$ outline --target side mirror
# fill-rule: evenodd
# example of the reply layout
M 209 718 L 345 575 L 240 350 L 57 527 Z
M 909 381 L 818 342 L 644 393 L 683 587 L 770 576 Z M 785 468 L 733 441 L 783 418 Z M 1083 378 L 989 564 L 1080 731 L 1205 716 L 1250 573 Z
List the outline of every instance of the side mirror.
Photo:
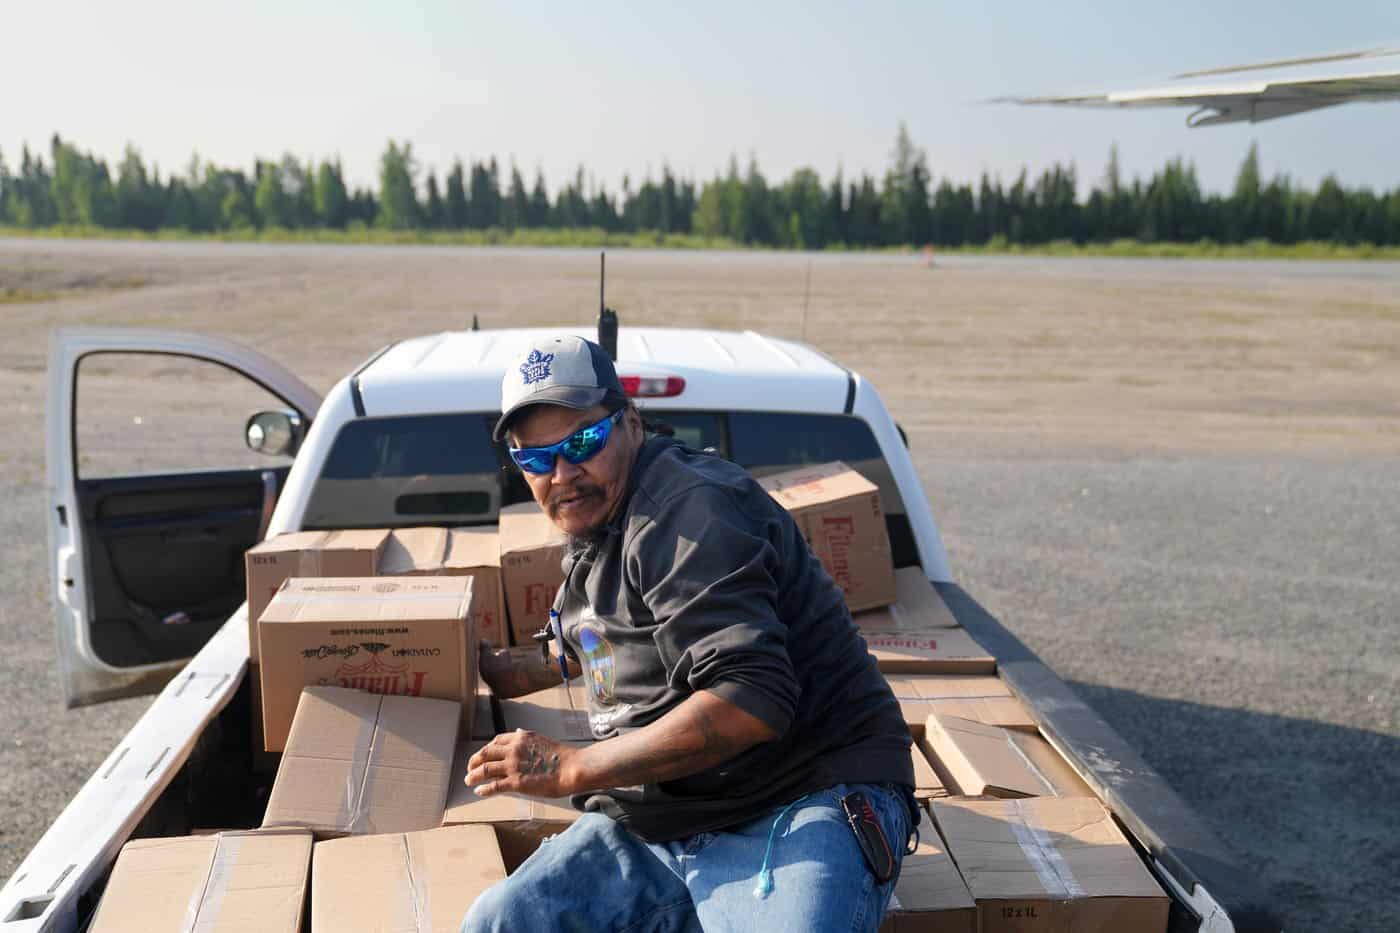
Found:
M 245 428 L 245 440 L 248 447 L 253 451 L 271 456 L 295 456 L 303 439 L 305 430 L 301 415 L 291 411 L 260 411 L 250 417 Z

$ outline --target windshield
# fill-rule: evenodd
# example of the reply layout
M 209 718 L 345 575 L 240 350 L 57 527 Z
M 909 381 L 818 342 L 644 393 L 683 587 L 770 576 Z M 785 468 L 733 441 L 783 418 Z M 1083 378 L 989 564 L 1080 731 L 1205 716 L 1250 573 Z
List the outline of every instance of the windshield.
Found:
M 530 500 L 528 488 L 501 446 L 490 440 L 496 413 L 461 413 L 384 418 L 363 418 L 345 423 L 337 436 L 314 487 L 302 524 L 306 529 L 495 523 L 501 506 Z M 843 460 L 879 487 L 897 567 L 916 565 L 917 554 L 899 490 L 868 425 L 857 416 L 766 412 L 667 412 L 643 412 L 670 427 L 677 439 L 696 449 L 712 449 L 760 476 L 803 465 Z

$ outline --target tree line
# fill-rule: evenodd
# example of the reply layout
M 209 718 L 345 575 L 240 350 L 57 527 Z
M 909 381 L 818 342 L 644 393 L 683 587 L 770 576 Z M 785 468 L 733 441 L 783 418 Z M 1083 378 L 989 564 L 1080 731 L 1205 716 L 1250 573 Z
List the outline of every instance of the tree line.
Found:
M 1400 245 L 1400 187 L 1387 193 L 1343 186 L 1330 175 L 1313 191 L 1284 177 L 1262 178 L 1257 147 L 1251 144 L 1229 193 L 1203 192 L 1192 164 L 1176 157 L 1147 179 L 1123 179 L 1115 146 L 1101 178 L 1080 199 L 1076 167 L 1057 163 L 1033 178 L 1024 168 L 1009 185 L 984 173 L 976 185 L 932 176 L 926 156 L 901 125 L 884 175 L 823 179 L 810 167 L 796 170 L 782 183 L 769 183 L 752 157 L 743 170 L 732 157 L 725 172 L 703 182 L 678 177 L 667 167 L 635 186 L 626 176 L 616 194 L 580 169 L 553 193 L 538 169 L 528 184 L 515 164 L 507 170 L 494 158 L 466 163 L 457 159 L 440 181 L 434 171 L 423 172 L 408 142 L 390 141 L 381 157 L 377 188 L 351 188 L 338 160 L 302 161 L 292 155 L 255 163 L 251 172 L 192 159 L 183 173 L 162 174 L 129 145 L 114 171 L 105 161 L 54 135 L 47 158 L 25 146 L 14 173 L 0 151 L 0 226 L 27 228 L 62 226 L 144 231 L 173 230 L 207 233 L 261 229 L 505 230 L 590 228 L 610 232 L 692 234 L 759 246 L 799 248 L 1091 243 L 1127 239 L 1157 242 L 1327 241 L 1350 244 Z

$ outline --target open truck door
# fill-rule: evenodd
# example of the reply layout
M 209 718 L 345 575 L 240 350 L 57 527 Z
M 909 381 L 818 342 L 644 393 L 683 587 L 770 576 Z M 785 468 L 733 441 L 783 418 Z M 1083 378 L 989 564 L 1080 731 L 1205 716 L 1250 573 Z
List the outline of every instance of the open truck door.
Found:
M 321 397 L 281 365 L 249 348 L 227 340 L 182 332 L 116 329 L 64 329 L 51 336 L 47 408 L 47 486 L 49 536 L 58 656 L 69 707 L 159 690 L 244 602 L 244 551 L 262 539 L 295 450 L 297 434 L 311 424 Z M 291 437 L 267 438 L 279 428 L 292 427 Z

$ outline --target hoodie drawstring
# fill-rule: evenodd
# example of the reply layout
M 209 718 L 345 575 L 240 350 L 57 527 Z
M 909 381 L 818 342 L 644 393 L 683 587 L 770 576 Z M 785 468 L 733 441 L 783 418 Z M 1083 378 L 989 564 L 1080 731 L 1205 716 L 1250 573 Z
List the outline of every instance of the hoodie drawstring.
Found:
M 803 795 L 787 805 L 775 818 L 771 827 L 761 868 L 752 895 L 757 899 L 762 899 L 772 892 L 774 885 L 772 873 L 769 864 L 777 830 L 781 822 L 794 807 L 810 795 Z

